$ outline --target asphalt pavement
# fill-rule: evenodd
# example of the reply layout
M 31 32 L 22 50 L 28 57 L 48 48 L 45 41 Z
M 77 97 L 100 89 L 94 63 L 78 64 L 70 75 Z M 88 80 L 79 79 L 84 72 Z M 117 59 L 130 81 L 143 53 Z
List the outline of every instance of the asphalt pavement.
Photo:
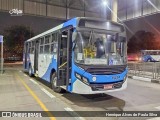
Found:
M 85 120 L 94 120 L 98 119 L 111 120 L 151 120 L 149 119 L 156 120 L 160 120 L 160 118 L 154 117 L 87 117 L 81 116 L 81 114 L 75 111 L 84 111 L 89 114 L 90 111 L 96 111 L 97 116 L 102 113 L 97 111 L 156 111 L 160 111 L 160 84 L 152 83 L 141 81 L 130 79 L 128 79 L 128 86 L 126 90 L 106 94 L 86 95 L 82 95 L 70 93 L 67 92 L 62 94 L 55 93 L 50 87 L 49 84 L 44 82 L 40 79 L 35 77 L 31 78 L 25 73 L 23 71 L 21 64 L 10 64 L 12 65 L 7 64 L 5 67 L 5 73 L 2 75 L 0 75 L 0 111 L 44 111 L 47 117 L 30 119 L 45 120 L 49 120 L 49 119 L 53 120 L 57 119 L 58 120 L 70 120 L 74 119 Z M 51 111 L 62 111 L 58 117 Z M 14 120 L 24 119 L 25 118 L 8 118 Z M 52 117 L 48 116 L 52 115 Z M 7 118 L 2 118 L 5 119 Z

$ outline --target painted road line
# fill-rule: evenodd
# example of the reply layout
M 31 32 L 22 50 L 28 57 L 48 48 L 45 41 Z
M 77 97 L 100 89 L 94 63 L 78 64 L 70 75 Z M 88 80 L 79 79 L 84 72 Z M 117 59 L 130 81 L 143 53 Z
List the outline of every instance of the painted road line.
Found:
M 50 117 L 50 120 L 56 120 L 55 116 L 54 118 L 51 112 L 49 112 L 49 111 L 45 105 L 44 104 L 32 90 L 24 81 L 18 74 L 15 74 L 17 80 L 21 81 L 21 82 L 23 85 L 28 91 L 36 101 L 45 112 L 47 113 L 48 117 Z
M 155 108 L 159 110 L 160 110 L 160 106 L 156 107 Z
M 37 85 L 38 85 L 38 83 L 32 79 L 29 79 L 31 82 Z
M 25 75 L 24 73 L 23 75 L 27 77 L 26 73 Z
M 67 111 L 75 111 L 71 109 L 72 108 L 66 107 L 68 108 L 63 108 Z
M 73 112 L 75 111 L 70 108 L 68 106 L 67 108 L 63 108 L 68 112 L 70 113 L 68 114 L 71 114 L 75 119 L 80 120 L 86 120 L 84 118 L 79 116 L 76 112 Z
M 43 88 L 40 89 L 45 93 L 51 98 L 55 98 L 55 96 L 53 95 L 45 89 Z

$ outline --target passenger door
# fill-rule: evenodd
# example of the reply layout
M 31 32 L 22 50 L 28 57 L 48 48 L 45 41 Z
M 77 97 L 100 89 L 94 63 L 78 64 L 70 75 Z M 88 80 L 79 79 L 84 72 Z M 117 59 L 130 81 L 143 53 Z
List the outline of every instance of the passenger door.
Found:
M 72 39 L 71 41 L 72 35 L 72 31 L 71 29 L 67 29 L 63 31 L 62 31 L 59 36 L 58 45 L 58 58 L 57 75 L 58 73 L 57 78 L 58 78 L 57 81 L 57 86 L 68 86 L 69 82 L 71 78 L 71 66 L 72 54 L 71 56 L 72 52 Z
M 34 73 L 38 73 L 38 64 L 39 50 L 39 40 L 37 39 L 35 43 L 35 47 L 34 56 Z

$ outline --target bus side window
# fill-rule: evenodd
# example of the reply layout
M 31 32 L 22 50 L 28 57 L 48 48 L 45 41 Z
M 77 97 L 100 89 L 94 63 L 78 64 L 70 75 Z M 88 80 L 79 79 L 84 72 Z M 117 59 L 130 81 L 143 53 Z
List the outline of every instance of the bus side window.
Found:
M 47 54 L 49 53 L 50 45 L 48 44 L 44 46 L 44 53 L 48 53 Z
M 52 36 L 52 41 L 51 39 L 52 44 L 54 42 L 56 42 L 57 38 L 57 33 L 53 33 Z
M 50 42 L 51 36 L 49 35 L 45 37 L 45 44 L 49 44 Z
M 57 53 L 57 43 L 58 45 L 57 41 L 58 33 L 53 33 L 52 35 L 51 46 L 50 53 L 53 54 Z
M 44 43 L 44 38 L 41 38 L 40 43 L 42 46 Z
M 30 51 L 31 47 L 31 43 L 29 41 L 28 46 L 28 53 L 30 53 L 31 49 Z
M 52 43 L 51 46 L 51 54 L 53 54 L 57 53 L 57 43 Z
M 40 38 L 40 46 L 39 50 L 40 48 L 39 53 L 42 54 L 43 54 L 44 50 L 43 47 L 44 49 L 44 37 Z
M 43 45 L 40 46 L 40 51 L 39 51 L 41 55 L 43 52 Z
M 35 41 L 32 41 L 31 54 L 34 54 L 35 45 Z

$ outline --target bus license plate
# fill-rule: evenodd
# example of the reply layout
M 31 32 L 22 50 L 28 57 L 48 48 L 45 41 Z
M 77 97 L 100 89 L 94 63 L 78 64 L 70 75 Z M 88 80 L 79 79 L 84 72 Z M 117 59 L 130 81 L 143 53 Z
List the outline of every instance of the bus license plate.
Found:
M 112 89 L 113 85 L 114 84 L 107 84 L 109 85 L 104 85 L 104 89 Z

